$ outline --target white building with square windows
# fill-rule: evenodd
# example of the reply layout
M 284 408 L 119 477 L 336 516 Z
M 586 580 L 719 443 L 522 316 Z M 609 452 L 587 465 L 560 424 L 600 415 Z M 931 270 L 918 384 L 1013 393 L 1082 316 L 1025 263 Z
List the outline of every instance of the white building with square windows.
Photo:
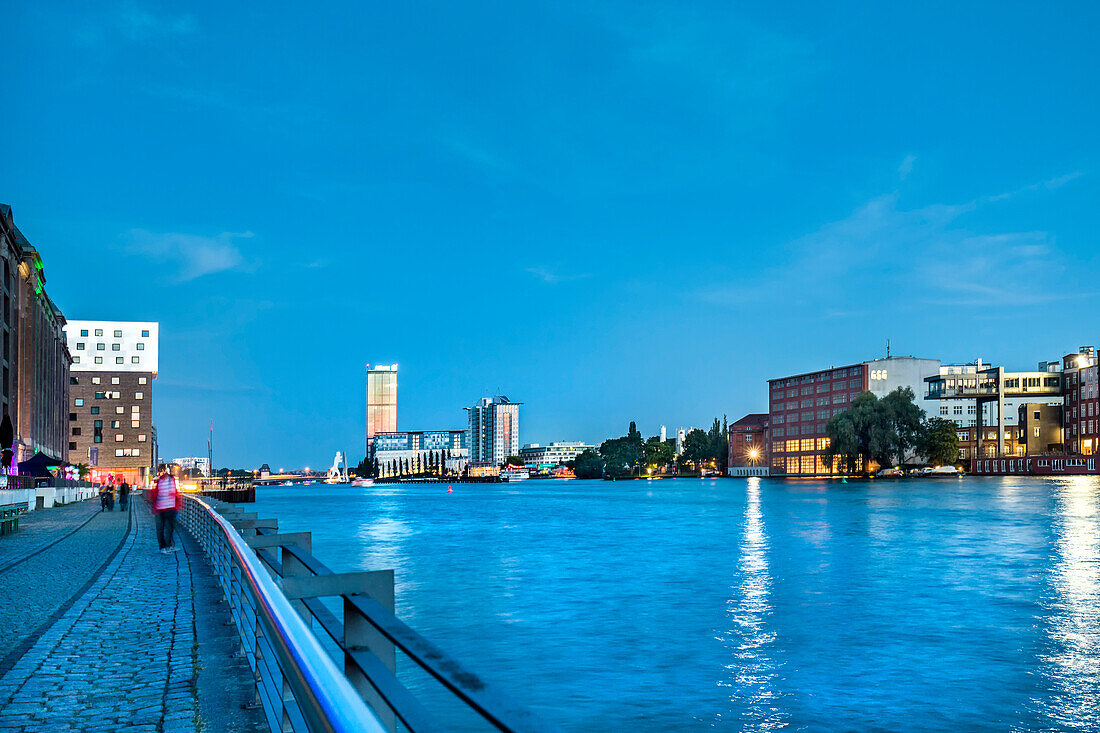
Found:
M 151 322 L 70 320 L 65 327 L 66 341 L 73 360 L 70 372 L 69 439 L 69 461 L 89 465 L 94 480 L 124 481 L 139 486 L 148 484 L 157 461 L 156 433 L 152 415 L 152 387 L 159 368 L 159 323 Z

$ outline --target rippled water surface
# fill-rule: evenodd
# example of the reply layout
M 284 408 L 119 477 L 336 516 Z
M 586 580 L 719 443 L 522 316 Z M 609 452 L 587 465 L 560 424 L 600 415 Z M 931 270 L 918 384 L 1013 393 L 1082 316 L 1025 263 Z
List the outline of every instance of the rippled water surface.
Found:
M 633 481 L 530 481 L 515 485 L 438 485 L 324 486 L 261 489 L 255 509 L 288 530 L 313 530 L 315 554 L 336 570 L 395 568 L 398 616 L 491 682 L 568 731 L 604 728 L 773 730 L 1100 729 L 1100 479 L 981 478 L 837 483 L 744 479 Z M 446 722 L 463 729 L 467 720 L 447 709 Z M 419 693 L 433 688 L 417 676 L 408 681 Z

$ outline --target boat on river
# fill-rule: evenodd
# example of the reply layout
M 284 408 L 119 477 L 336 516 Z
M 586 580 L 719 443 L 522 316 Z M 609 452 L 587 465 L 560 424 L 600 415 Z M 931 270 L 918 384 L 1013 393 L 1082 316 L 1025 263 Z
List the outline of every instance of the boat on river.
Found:
M 508 466 L 501 470 L 500 477 L 502 481 L 512 482 L 526 480 L 530 478 L 529 468 L 523 467 Z

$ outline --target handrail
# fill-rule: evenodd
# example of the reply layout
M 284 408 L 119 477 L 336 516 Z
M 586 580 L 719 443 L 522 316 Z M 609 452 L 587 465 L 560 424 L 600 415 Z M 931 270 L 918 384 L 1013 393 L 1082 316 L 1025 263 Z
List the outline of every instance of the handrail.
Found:
M 385 728 L 323 649 L 315 636 L 233 526 L 206 502 L 196 496 L 186 496 L 186 501 L 199 508 L 220 530 L 217 539 L 224 542 L 240 572 L 239 582 L 251 593 L 257 620 L 277 659 L 283 678 L 280 685 L 289 688 L 311 733 L 348 733 L 357 732 L 384 733 Z
M 345 602 L 408 658 L 435 679 L 493 727 L 503 731 L 523 731 L 529 733 L 557 730 L 508 696 L 490 686 L 476 674 L 468 670 L 369 596 L 356 594 L 345 596 Z M 311 553 L 296 544 L 284 544 L 281 548 L 315 576 L 334 575 L 333 571 Z M 331 637 L 340 644 L 339 629 L 330 628 L 340 622 L 322 616 L 324 605 L 307 604 L 307 608 Z M 402 695 L 397 700 L 388 700 L 396 715 L 413 731 L 430 729 L 407 718 L 401 702 L 410 699 Z M 375 674 L 364 672 L 385 700 L 389 695 L 381 689 L 385 684 L 386 669 L 375 666 Z M 345 650 L 361 668 L 362 656 Z M 272 534 L 272 530 L 257 528 L 257 536 Z

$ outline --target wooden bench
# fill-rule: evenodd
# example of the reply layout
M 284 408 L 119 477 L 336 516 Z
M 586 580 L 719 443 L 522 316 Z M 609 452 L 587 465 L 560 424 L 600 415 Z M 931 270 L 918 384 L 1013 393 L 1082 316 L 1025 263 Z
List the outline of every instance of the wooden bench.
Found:
M 6 534 L 18 530 L 19 522 L 20 517 L 27 512 L 27 505 L 23 503 L 0 505 L 0 535 Z

